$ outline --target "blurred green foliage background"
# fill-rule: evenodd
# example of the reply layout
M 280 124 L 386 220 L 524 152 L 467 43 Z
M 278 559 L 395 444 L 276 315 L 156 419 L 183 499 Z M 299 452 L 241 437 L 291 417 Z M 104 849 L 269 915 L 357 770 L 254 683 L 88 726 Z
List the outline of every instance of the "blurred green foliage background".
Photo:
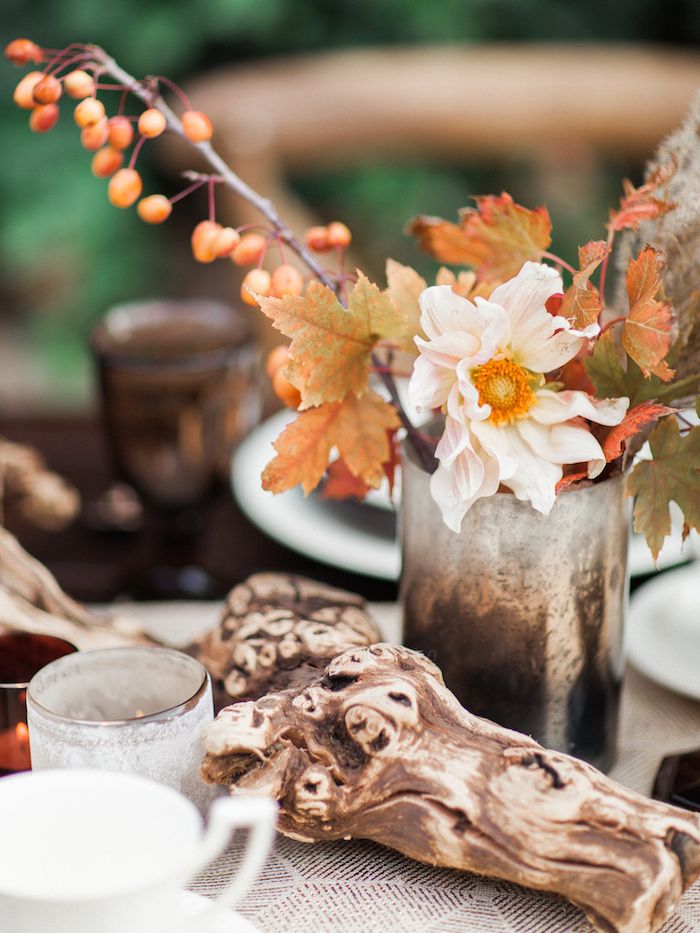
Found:
M 661 3 L 656 0 L 575 0 L 429 0 L 110 0 L 109 4 L 86 0 L 3 0 L 2 44 L 23 35 L 49 47 L 60 47 L 77 40 L 102 44 L 132 73 L 164 73 L 179 82 L 214 66 L 276 55 L 359 45 L 437 42 L 526 41 L 634 41 L 696 45 L 700 37 L 700 3 Z M 90 154 L 81 149 L 67 107 L 56 130 L 42 137 L 28 133 L 26 113 L 12 106 L 11 91 L 22 73 L 6 62 L 0 67 L 0 126 L 3 156 L 0 174 L 0 302 L 2 347 L 0 351 L 0 407 L 27 402 L 23 392 L 8 391 L 7 361 L 11 358 L 29 370 L 30 389 L 42 405 L 69 406 L 86 403 L 90 371 L 84 342 L 91 323 L 115 302 L 158 292 L 171 293 L 190 268 L 187 254 L 172 239 L 183 235 L 182 228 L 146 228 L 133 214 L 109 207 L 104 184 L 89 173 Z M 505 162 L 452 169 L 436 166 L 367 164 L 350 170 L 297 179 L 297 187 L 324 218 L 344 218 L 358 234 L 371 229 L 373 253 L 421 263 L 401 232 L 406 219 L 419 211 L 452 216 L 470 194 L 506 188 L 528 205 L 549 197 L 561 252 L 571 252 L 582 239 L 598 234 L 609 204 L 614 202 L 621 174 L 639 175 L 640 165 L 609 164 L 594 190 L 558 197 L 531 166 Z M 148 190 L 158 190 L 157 168 L 147 157 L 140 162 Z

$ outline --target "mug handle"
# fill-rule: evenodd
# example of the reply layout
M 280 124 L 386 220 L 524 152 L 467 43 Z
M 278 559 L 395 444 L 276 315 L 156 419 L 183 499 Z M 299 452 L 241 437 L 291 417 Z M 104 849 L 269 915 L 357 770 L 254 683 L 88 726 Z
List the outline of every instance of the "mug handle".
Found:
M 273 800 L 266 798 L 243 798 L 221 797 L 214 802 L 209 812 L 208 824 L 197 852 L 187 872 L 190 879 L 223 852 L 236 829 L 243 828 L 250 829 L 242 864 L 227 886 L 213 902 L 217 907 L 232 906 L 248 891 L 265 862 L 274 839 L 277 805 Z

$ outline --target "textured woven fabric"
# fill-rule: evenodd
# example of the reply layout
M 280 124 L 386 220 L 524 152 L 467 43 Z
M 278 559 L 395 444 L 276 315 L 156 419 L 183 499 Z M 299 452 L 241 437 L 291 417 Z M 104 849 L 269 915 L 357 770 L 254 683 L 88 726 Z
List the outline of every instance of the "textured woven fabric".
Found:
M 591 930 L 580 911 L 560 898 L 462 872 L 426 867 L 373 843 L 358 841 L 306 845 L 279 836 L 261 879 L 237 909 L 265 933 L 310 933 L 317 930 L 338 933 L 377 933 L 395 929 L 401 933 L 581 933 Z M 662 756 L 700 746 L 700 704 L 665 691 L 630 668 L 626 676 L 622 699 L 620 752 L 611 776 L 637 791 L 647 794 Z M 218 606 L 179 603 L 129 607 L 124 611 L 148 622 L 150 629 L 177 644 L 185 643 L 214 620 Z M 663 928 L 663 933 L 700 933 L 700 882 L 687 892 L 678 911 Z M 215 896 L 239 863 L 235 845 L 210 866 L 191 887 L 199 893 Z M 398 610 L 395 605 L 374 605 L 373 610 L 387 641 L 399 640 Z

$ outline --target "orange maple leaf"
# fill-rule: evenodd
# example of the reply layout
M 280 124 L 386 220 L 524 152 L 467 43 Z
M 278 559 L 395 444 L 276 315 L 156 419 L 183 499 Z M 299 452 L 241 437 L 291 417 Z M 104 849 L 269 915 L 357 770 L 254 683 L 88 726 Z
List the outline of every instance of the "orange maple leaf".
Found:
M 328 466 L 326 479 L 323 486 L 321 497 L 325 499 L 339 500 L 353 498 L 360 500 L 364 499 L 370 488 L 361 477 L 355 476 L 342 458 L 338 458 Z
M 573 277 L 572 285 L 567 289 L 557 314 L 570 320 L 575 329 L 582 329 L 597 321 L 602 310 L 602 301 L 599 291 L 590 282 L 590 277 L 606 256 L 607 250 L 607 245 L 605 241 L 591 241 L 578 249 L 579 269 Z
M 302 394 L 301 410 L 329 402 L 342 401 L 349 392 L 359 396 L 366 391 L 368 380 L 368 363 L 373 348 L 379 340 L 405 337 L 406 321 L 387 295 L 358 271 L 358 279 L 350 294 L 347 309 L 343 308 L 331 288 L 312 281 L 303 296 L 286 296 L 282 298 L 258 297 L 258 302 L 264 314 L 272 320 L 274 327 L 292 340 L 289 349 L 290 361 L 283 374 Z
M 623 180 L 624 195 L 620 201 L 620 207 L 618 211 L 611 210 L 610 214 L 609 229 L 616 231 L 627 229 L 637 230 L 642 221 L 656 218 L 675 208 L 675 203 L 664 200 L 655 196 L 656 191 L 669 180 L 676 171 L 676 163 L 672 161 L 665 165 L 654 169 L 647 177 L 644 184 L 636 189 L 628 179 Z
M 674 374 L 664 359 L 671 345 L 674 327 L 674 318 L 670 304 L 660 299 L 662 292 L 661 272 L 662 268 L 660 256 L 654 248 L 647 246 L 642 250 L 637 258 L 630 261 L 626 278 L 626 285 L 630 307 L 622 329 L 622 343 L 626 352 L 640 367 L 646 378 L 652 373 L 664 381 L 670 380 Z
M 362 479 L 368 486 L 377 488 L 384 474 L 384 464 L 391 459 L 392 453 L 387 431 L 398 427 L 400 423 L 395 409 L 376 394 L 370 391 L 358 398 L 350 392 L 341 402 L 330 402 L 301 412 L 273 444 L 278 455 L 266 466 L 262 476 L 263 488 L 276 493 L 282 492 L 301 484 L 306 494 L 316 487 L 327 468 L 331 452 L 335 447 L 353 475 Z
M 419 299 L 421 294 L 427 286 L 427 281 L 411 267 L 389 258 L 386 262 L 386 271 L 387 287 L 386 292 L 392 301 L 395 307 L 405 320 L 406 331 L 403 343 L 406 349 L 416 353 L 416 348 L 413 342 L 414 335 L 423 334 L 420 325 L 420 310 Z
M 572 485 L 588 478 L 587 470 L 578 470 L 563 476 L 556 485 L 555 490 L 557 494 L 566 488 Z
M 626 446 L 626 441 L 635 435 L 646 425 L 655 421 L 662 416 L 674 413 L 676 409 L 649 401 L 645 401 L 630 409 L 621 423 L 611 428 L 602 444 L 602 449 L 607 463 L 621 456 Z
M 477 207 L 461 209 L 459 226 L 439 218 L 419 216 L 409 224 L 408 231 L 418 236 L 420 246 L 440 261 L 452 264 L 463 264 L 475 266 L 479 281 L 503 281 L 515 275 L 526 260 L 538 260 L 551 243 L 551 222 L 546 208 L 541 207 L 531 210 L 515 203 L 510 195 L 504 192 L 499 196 L 491 195 L 475 197 Z

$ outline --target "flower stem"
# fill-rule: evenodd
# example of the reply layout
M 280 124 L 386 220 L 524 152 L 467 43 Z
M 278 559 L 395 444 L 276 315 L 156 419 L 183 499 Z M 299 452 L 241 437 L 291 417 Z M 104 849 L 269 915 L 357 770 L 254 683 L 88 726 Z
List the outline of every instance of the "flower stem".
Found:
M 557 255 L 547 251 L 542 251 L 542 258 L 552 261 L 564 268 L 574 276 L 578 271 L 570 264 Z

